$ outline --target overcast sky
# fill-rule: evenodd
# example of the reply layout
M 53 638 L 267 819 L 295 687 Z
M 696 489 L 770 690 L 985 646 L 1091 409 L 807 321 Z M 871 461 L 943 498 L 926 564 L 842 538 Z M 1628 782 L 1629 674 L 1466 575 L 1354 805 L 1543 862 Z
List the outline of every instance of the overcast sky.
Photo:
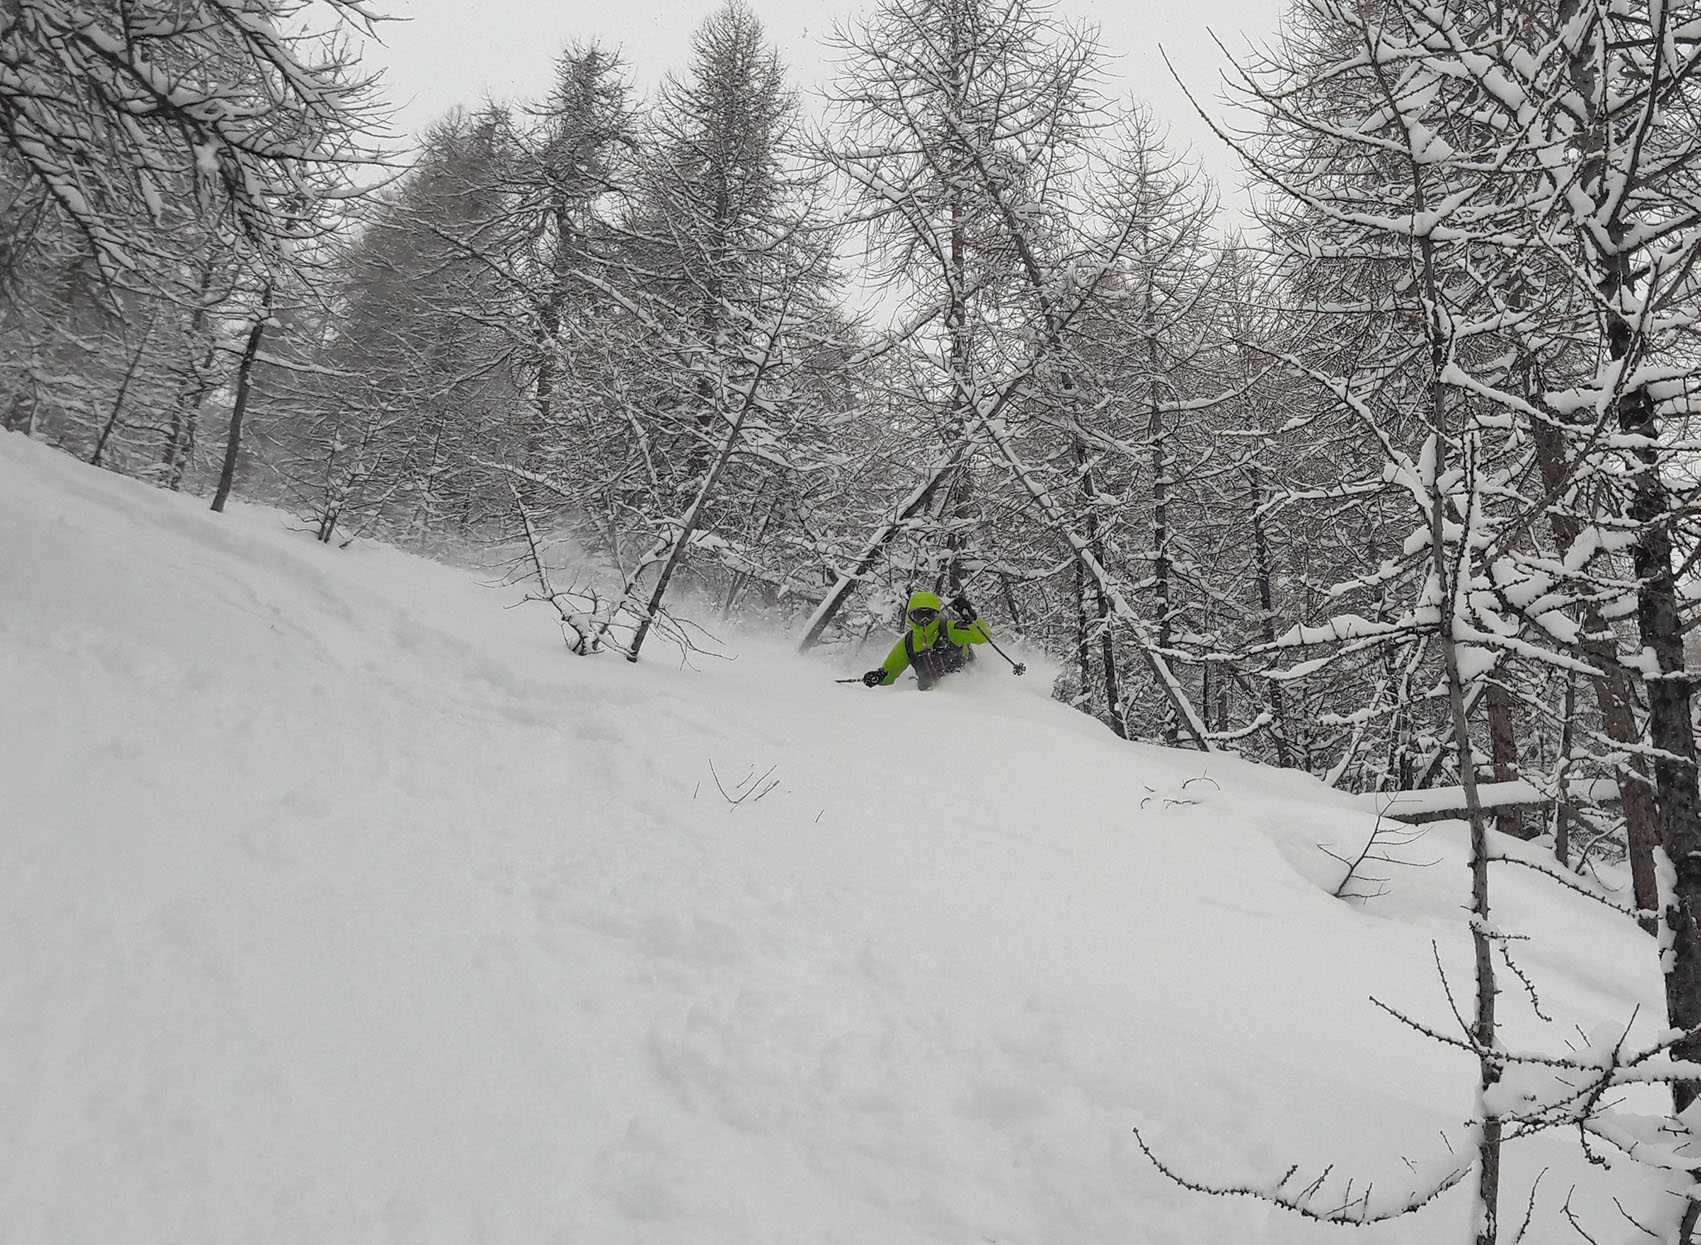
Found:
M 574 39 L 618 46 L 633 69 L 637 89 L 646 93 L 665 72 L 686 66 L 691 30 L 717 6 L 718 0 L 396 0 L 376 6 L 407 19 L 382 26 L 383 46 L 368 49 L 367 64 L 385 67 L 402 132 L 415 132 L 457 104 L 476 105 L 485 95 L 506 100 L 537 98 L 549 88 L 553 58 Z M 1117 92 L 1147 101 L 1178 147 L 1192 146 L 1218 180 L 1232 179 L 1234 166 L 1191 110 L 1164 66 L 1162 47 L 1202 103 L 1213 103 L 1226 59 L 1210 39 L 1213 32 L 1232 52 L 1268 39 L 1276 30 L 1284 0 L 1058 0 L 1055 11 L 1064 18 L 1098 24 Z M 806 91 L 830 75 L 829 55 L 819 42 L 835 24 L 872 8 L 871 0 L 747 0 L 784 56 L 795 84 Z

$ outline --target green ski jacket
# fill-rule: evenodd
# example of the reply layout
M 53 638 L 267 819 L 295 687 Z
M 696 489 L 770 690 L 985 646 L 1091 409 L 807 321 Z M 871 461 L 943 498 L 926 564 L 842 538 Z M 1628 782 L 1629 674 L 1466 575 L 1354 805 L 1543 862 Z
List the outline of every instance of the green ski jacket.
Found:
M 931 592 L 915 592 L 910 598 L 904 615 L 914 639 L 914 648 L 918 653 L 932 648 L 943 629 L 946 642 L 960 647 L 969 644 L 984 644 L 989 638 L 984 619 L 968 625 L 945 617 L 940 597 Z M 904 636 L 900 638 L 882 664 L 887 676 L 879 686 L 891 685 L 910 664 Z M 909 612 L 921 608 L 930 608 L 940 612 L 934 621 L 924 627 L 909 620 Z

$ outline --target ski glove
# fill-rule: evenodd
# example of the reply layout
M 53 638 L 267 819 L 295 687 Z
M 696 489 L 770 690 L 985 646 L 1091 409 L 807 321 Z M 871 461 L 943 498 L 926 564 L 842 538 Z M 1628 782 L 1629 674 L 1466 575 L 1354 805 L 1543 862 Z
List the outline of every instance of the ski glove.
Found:
M 951 606 L 958 614 L 962 622 L 966 624 L 972 624 L 977 620 L 978 614 L 966 597 L 959 595 L 950 602 Z
M 862 677 L 862 682 L 868 687 L 877 687 L 886 680 L 887 672 L 883 667 L 868 671 Z

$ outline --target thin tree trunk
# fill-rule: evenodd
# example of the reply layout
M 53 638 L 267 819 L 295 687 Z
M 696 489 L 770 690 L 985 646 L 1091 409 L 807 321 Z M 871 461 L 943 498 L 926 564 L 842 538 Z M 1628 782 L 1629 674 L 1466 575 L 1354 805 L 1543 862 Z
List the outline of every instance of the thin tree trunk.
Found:
M 171 415 L 170 429 L 162 462 L 165 486 L 172 491 L 180 490 L 195 445 L 199 411 L 211 386 L 208 379 L 217 356 L 216 343 L 209 340 L 201 350 L 214 271 L 209 261 L 202 268 L 197 296 L 189 327 L 189 345 L 191 352 L 200 351 L 199 361 L 191 357 L 179 384 Z
M 1659 909 L 1656 860 L 1659 845 L 1658 808 L 1641 752 L 1643 734 L 1633 710 L 1630 681 L 1619 664 L 1611 628 L 1592 602 L 1583 611 L 1580 648 L 1595 672 L 1589 678 L 1606 736 L 1618 746 L 1615 764 L 1625 820 L 1634 905 L 1647 913 Z M 1532 423 L 1532 438 L 1545 491 L 1555 495 L 1563 487 L 1567 470 L 1562 433 L 1541 419 Z M 1556 511 L 1549 521 L 1559 555 L 1569 554 L 1580 533 L 1579 521 Z M 1655 918 L 1644 918 L 1644 928 L 1654 931 Z
M 1075 649 L 1079 689 L 1076 707 L 1090 714 L 1093 709 L 1092 672 L 1088 604 L 1088 585 L 1085 567 L 1078 559 L 1074 564 L 1074 592 L 1076 611 L 1076 626 Z
M 1129 738 L 1127 722 L 1121 699 L 1113 636 L 1110 624 L 1110 607 L 1102 582 L 1089 577 L 1079 557 L 1076 563 L 1078 582 L 1083 590 L 1091 583 L 1094 617 L 1089 632 L 1096 627 L 1099 635 L 1101 675 L 1106 705 L 1106 721 L 1120 738 Z M 1086 547 L 1101 565 L 1105 559 L 1105 549 L 1099 518 L 1101 499 L 1095 484 L 1085 443 L 1077 437 L 1075 441 L 1075 454 L 1080 478 L 1084 509 L 1083 527 Z M 1084 650 L 1081 658 L 1084 690 L 1089 678 L 1089 656 Z M 1087 603 L 1083 592 L 1082 609 L 1086 609 Z
M 1103 582 L 1094 579 L 1095 599 L 1100 628 L 1101 663 L 1110 726 L 1118 736 L 1125 739 L 1130 738 L 1126 709 L 1120 693 L 1120 679 L 1115 655 L 1113 631 L 1110 625 L 1110 608 Z
M 1469 909 L 1475 984 L 1475 1009 L 1471 1031 L 1479 1066 L 1478 1114 L 1479 1118 L 1476 1245 L 1497 1245 L 1503 1123 L 1488 1103 L 1488 1093 L 1500 1080 L 1504 1070 L 1498 1051 L 1496 1004 L 1498 991 L 1493 956 L 1487 818 L 1480 800 L 1470 739 L 1468 707 L 1454 633 L 1458 572 L 1450 563 L 1444 520 L 1446 504 L 1438 489 L 1445 472 L 1446 392 L 1439 379 L 1447 357 L 1439 326 L 1433 326 L 1431 398 L 1435 465 L 1430 502 L 1430 539 L 1439 600 L 1440 634 L 1455 752 L 1470 826 L 1472 892 Z M 1435 291 L 1430 243 L 1424 240 L 1426 278 L 1432 298 Z
M 737 448 L 746 418 L 757 402 L 757 394 L 777 350 L 781 329 L 778 323 L 770 328 L 762 357 L 756 362 L 747 386 L 741 396 L 737 412 L 727 425 L 718 455 L 704 477 L 691 506 L 684 516 L 635 631 L 632 643 L 627 652 L 627 660 L 637 662 L 641 648 L 659 612 L 672 578 L 678 567 L 720 479 Z
M 1479 1119 L 1476 1245 L 1497 1245 L 1502 1121 L 1488 1103 L 1488 1093 L 1502 1077 L 1503 1067 L 1498 1055 L 1496 1016 L 1497 984 L 1494 964 L 1489 885 L 1489 852 L 1486 814 L 1481 805 L 1471 747 L 1464 681 L 1461 675 L 1453 626 L 1458 576 L 1450 566 L 1443 519 L 1445 501 L 1437 489 L 1444 473 L 1445 392 L 1438 379 L 1431 381 L 1436 464 L 1431 502 L 1431 540 L 1440 606 L 1440 642 L 1448 686 L 1448 701 L 1458 765 L 1470 825 L 1472 893 L 1469 910 L 1476 990 L 1472 1036 L 1479 1063 Z M 1439 377 L 1446 351 L 1438 340 L 1435 349 L 1435 375 Z
M 950 407 L 947 426 L 948 441 L 957 442 L 964 439 L 975 399 L 969 371 L 973 365 L 967 306 L 967 244 L 963 205 L 959 196 L 954 196 L 950 206 L 949 275 L 950 293 L 945 324 L 949 337 L 949 377 Z M 961 558 L 965 538 L 960 530 L 952 530 L 945 538 L 946 560 L 939 579 L 944 597 L 960 595 L 963 585 Z M 941 503 L 940 519 L 968 518 L 968 475 L 964 459 L 963 468 L 956 473 Z
M 1497 782 L 1515 781 L 1519 776 L 1516 738 L 1511 695 L 1497 679 L 1488 683 L 1484 699 L 1494 777 Z M 1534 832 L 1526 832 L 1522 816 L 1517 807 L 1497 808 L 1495 815 L 1495 827 L 1498 832 L 1522 839 L 1532 837 Z
M 806 626 L 798 647 L 800 654 L 813 647 L 863 576 L 873 569 L 887 545 L 902 531 L 905 523 L 925 510 L 942 484 L 949 479 L 965 449 L 960 442 L 945 462 L 935 467 L 921 484 L 888 520 L 884 521 L 876 530 L 850 568 L 839 573 L 835 583 L 817 607 Z
M 1158 651 L 1166 653 L 1172 649 L 1174 612 L 1171 555 L 1171 533 L 1168 514 L 1171 464 L 1157 381 L 1158 358 L 1155 336 L 1149 336 L 1147 341 L 1150 396 L 1147 433 L 1151 455 L 1152 479 L 1152 517 L 1151 524 L 1153 595 L 1156 613 L 1154 643 Z M 1175 747 L 1179 740 L 1178 725 L 1173 715 L 1166 714 L 1163 729 L 1165 745 Z
M 1503 1069 L 1497 1054 L 1496 1000 L 1498 991 L 1492 955 L 1493 941 L 1490 912 L 1487 824 L 1470 758 L 1468 723 L 1455 643 L 1449 629 L 1442 642 L 1448 681 L 1449 702 L 1470 826 L 1472 890 L 1470 913 L 1476 992 L 1472 1035 L 1479 1063 L 1478 1215 L 1475 1245 L 1495 1245 L 1498 1231 L 1498 1202 L 1503 1125 L 1499 1117 L 1487 1104 L 1487 1092 L 1500 1081 Z M 1452 600 L 1444 599 L 1444 612 L 1453 608 Z
M 272 288 L 269 282 L 263 289 L 261 303 L 253 321 L 238 368 L 236 388 L 221 472 L 211 509 L 216 512 L 222 512 L 233 486 L 240 452 L 243 420 L 251 391 L 252 374 L 263 334 L 270 317 Z
M 1471 1032 L 1478 1063 L 1478 1176 L 1475 1245 L 1497 1245 L 1503 1123 L 1489 1102 L 1489 1093 L 1503 1076 L 1496 1022 L 1497 983 L 1492 955 L 1494 935 L 1491 922 L 1488 831 L 1476 780 L 1465 688 L 1458 660 L 1455 620 L 1460 604 L 1460 580 L 1469 573 L 1464 563 L 1471 547 L 1467 536 L 1458 541 L 1456 564 L 1446 537 L 1448 501 L 1440 489 L 1449 472 L 1447 389 L 1442 379 L 1450 361 L 1450 337 L 1443 309 L 1447 306 L 1436 269 L 1436 240 L 1427 234 L 1413 238 L 1421 261 L 1422 294 L 1427 307 L 1426 333 L 1429 347 L 1429 410 L 1433 464 L 1429 487 L 1429 541 L 1437 595 L 1439 633 L 1457 761 L 1470 824 L 1472 895 L 1469 909 L 1475 984 L 1475 1011 Z M 1422 168 L 1414 161 L 1411 167 L 1414 215 L 1421 218 L 1429 209 Z
M 1559 782 L 1555 800 L 1554 851 L 1556 862 L 1563 868 L 1570 868 L 1570 802 L 1568 792 L 1570 765 L 1575 738 L 1576 694 L 1576 676 L 1574 672 L 1567 672 L 1562 712 L 1562 725 L 1560 745 L 1560 761 L 1557 767 Z
M 660 610 L 672 578 L 683 558 L 684 553 L 700 523 L 704 509 L 736 447 L 742 428 L 747 407 L 739 413 L 728 429 L 719 454 L 704 479 L 692 505 L 682 521 L 638 623 L 627 657 L 628 661 L 637 662 L 641 648 Z
M 1251 517 L 1254 545 L 1256 583 L 1261 613 L 1261 638 L 1266 646 L 1273 647 L 1276 639 L 1274 592 L 1274 559 L 1266 527 L 1264 487 L 1260 469 L 1255 464 L 1249 469 L 1253 503 Z M 1277 764 L 1285 769 L 1295 763 L 1289 742 L 1285 699 L 1281 685 L 1273 680 L 1264 680 L 1266 703 L 1271 716 L 1270 734 L 1274 745 Z
M 120 420 L 124 403 L 152 335 L 154 321 L 150 320 L 142 339 L 131 357 L 113 402 L 112 409 L 91 456 L 90 465 L 101 466 L 105 449 Z

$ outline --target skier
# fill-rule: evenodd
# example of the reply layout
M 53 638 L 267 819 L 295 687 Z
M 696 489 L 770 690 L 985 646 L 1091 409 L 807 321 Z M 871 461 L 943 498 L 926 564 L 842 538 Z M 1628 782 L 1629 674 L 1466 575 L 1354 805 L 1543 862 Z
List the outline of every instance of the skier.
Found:
M 966 597 L 956 596 L 951 603 L 961 622 L 943 617 L 940 598 L 932 592 L 916 592 L 910 597 L 906 611 L 909 630 L 893 648 L 882 666 L 869 671 L 861 679 L 870 688 L 893 683 L 908 665 L 914 667 L 920 690 L 928 690 L 946 674 L 961 670 L 974 656 L 968 645 L 987 643 L 991 636 Z

